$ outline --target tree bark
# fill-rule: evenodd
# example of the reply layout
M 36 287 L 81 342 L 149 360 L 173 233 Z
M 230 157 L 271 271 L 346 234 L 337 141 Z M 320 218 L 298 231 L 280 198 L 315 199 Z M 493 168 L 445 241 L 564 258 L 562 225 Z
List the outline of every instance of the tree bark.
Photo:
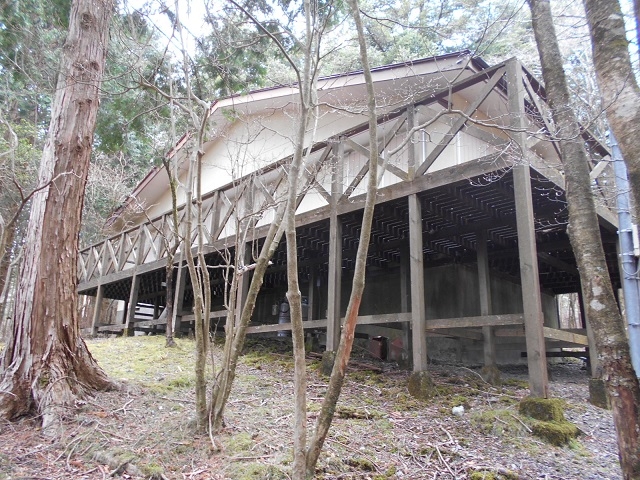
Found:
M 0 416 L 11 419 L 34 411 L 41 415 L 44 432 L 55 436 L 60 421 L 68 409 L 73 407 L 75 399 L 95 389 L 107 389 L 113 385 L 94 360 L 79 334 L 77 306 L 77 258 L 80 221 L 99 99 L 99 90 L 105 63 L 109 21 L 113 11 L 112 0 L 75 0 L 72 5 L 68 36 L 66 40 L 52 113 L 48 140 L 43 151 L 38 184 L 48 186 L 33 197 L 16 301 L 12 344 L 3 360 L 3 371 L 0 383 Z
M 609 276 L 599 233 L 599 228 L 589 174 L 588 159 L 580 134 L 580 126 L 572 109 L 564 70 L 552 19 L 549 0 L 528 0 L 531 7 L 534 33 L 538 47 L 547 96 L 551 107 L 556 129 L 562 136 L 558 137 L 565 174 L 569 219 L 569 235 L 579 269 L 585 308 L 593 332 L 605 383 L 611 402 L 617 433 L 620 460 L 625 480 L 640 478 L 640 465 L 638 409 L 640 405 L 640 391 L 635 373 L 630 362 L 629 347 L 623 324 L 623 320 L 617 306 Z
M 640 218 L 640 136 L 631 125 L 640 125 L 640 90 L 633 72 L 622 11 L 618 0 L 583 0 L 592 41 L 593 56 L 597 80 L 609 124 L 618 142 L 627 167 L 634 201 L 634 215 L 636 223 Z M 637 13 L 637 0 L 635 4 Z

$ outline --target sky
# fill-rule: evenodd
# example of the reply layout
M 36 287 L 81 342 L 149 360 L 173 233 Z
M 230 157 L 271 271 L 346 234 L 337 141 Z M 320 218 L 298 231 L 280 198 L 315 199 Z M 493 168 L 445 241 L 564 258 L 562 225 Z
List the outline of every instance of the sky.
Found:
M 162 38 L 166 41 L 171 40 L 172 45 L 176 52 L 180 52 L 180 41 L 176 38 L 171 39 L 172 31 L 172 26 L 170 20 L 165 12 L 167 8 L 171 11 L 175 11 L 175 0 L 124 0 L 121 7 L 123 11 L 129 11 L 138 10 L 147 14 L 149 20 L 156 28 Z M 206 15 L 205 4 L 204 0 L 179 0 L 178 3 L 180 20 L 184 27 L 184 38 L 188 51 L 193 52 L 195 49 L 194 35 L 200 35 L 205 27 L 205 23 L 204 19 Z

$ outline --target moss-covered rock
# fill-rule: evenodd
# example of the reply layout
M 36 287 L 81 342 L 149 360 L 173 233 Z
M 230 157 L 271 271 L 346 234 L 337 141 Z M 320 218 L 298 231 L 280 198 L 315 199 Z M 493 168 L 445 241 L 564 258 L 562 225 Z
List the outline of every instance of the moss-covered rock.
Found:
M 437 395 L 437 390 L 430 374 L 424 370 L 420 372 L 415 372 L 410 375 L 408 381 L 408 388 L 409 392 L 413 397 L 424 400 L 429 399 Z
M 559 422 L 555 421 L 536 421 L 531 425 L 532 433 L 536 436 L 555 446 L 562 446 L 567 444 L 578 436 L 580 432 L 577 426 L 567 421 L 563 421 Z
M 565 422 L 564 412 L 563 414 L 564 403 L 561 399 L 551 399 L 527 397 L 522 400 L 519 405 L 519 413 L 540 421 L 549 422 Z
M 531 430 L 534 435 L 553 445 L 560 446 L 565 445 L 577 437 L 580 431 L 575 425 L 565 420 L 564 413 L 564 401 L 559 399 L 544 399 L 527 397 L 520 402 L 519 409 L 521 414 L 534 419 L 531 423 Z

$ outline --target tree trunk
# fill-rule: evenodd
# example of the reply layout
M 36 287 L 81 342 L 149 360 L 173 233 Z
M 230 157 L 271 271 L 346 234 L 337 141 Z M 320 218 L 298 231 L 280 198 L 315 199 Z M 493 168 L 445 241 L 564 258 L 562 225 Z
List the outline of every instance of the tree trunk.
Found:
M 289 171 L 287 207 L 285 215 L 285 225 L 287 264 L 287 297 L 290 307 L 290 319 L 292 326 L 292 336 L 294 363 L 294 438 L 292 474 L 293 480 L 304 480 L 306 471 L 307 410 L 306 391 L 307 386 L 304 335 L 302 320 L 301 291 L 299 287 L 297 253 L 297 242 L 295 226 L 295 212 L 297 207 L 298 179 L 304 156 L 304 147 L 312 106 L 312 93 L 315 83 L 313 78 L 315 74 L 312 69 L 315 41 L 311 7 L 309 0 L 304 0 L 304 11 L 306 27 L 304 58 L 304 64 L 299 85 L 299 93 L 300 103 L 294 153 Z
M 172 238 L 170 239 L 165 238 L 167 253 L 167 264 L 165 270 L 165 285 L 166 299 L 165 304 L 166 324 L 166 331 L 165 333 L 166 341 L 165 347 L 176 347 L 173 328 L 173 318 L 175 294 L 175 288 L 173 278 L 175 255 L 180 245 L 178 213 L 177 198 L 177 179 L 173 173 L 169 161 L 165 159 L 163 165 L 168 176 L 172 202 L 171 226 Z
M 308 448 L 306 462 L 306 477 L 310 479 L 314 477 L 316 465 L 331 424 L 344 380 L 353 344 L 359 309 L 365 285 L 366 262 L 370 240 L 371 228 L 377 191 L 378 177 L 378 152 L 376 98 L 368 58 L 365 37 L 357 0 L 349 0 L 348 4 L 355 22 L 359 43 L 361 61 L 367 89 L 368 112 L 369 122 L 369 165 L 367 190 L 360 235 L 350 297 L 346 313 L 345 323 L 342 332 L 327 390 L 316 423 L 314 433 Z
M 625 480 L 640 478 L 640 465 L 638 409 L 640 402 L 640 391 L 635 373 L 630 362 L 629 347 L 622 319 L 614 297 L 599 233 L 599 228 L 589 174 L 588 159 L 580 134 L 580 126 L 570 105 L 569 94 L 548 0 L 529 0 L 532 12 L 533 27 L 539 52 L 547 96 L 551 107 L 556 129 L 562 136 L 559 141 L 565 174 L 569 219 L 569 235 L 579 269 L 585 308 L 593 332 L 604 379 L 611 402 L 617 432 L 620 460 Z
M 241 315 L 239 324 L 232 329 L 225 328 L 225 344 L 220 369 L 216 374 L 216 379 L 212 389 L 211 398 L 211 422 L 214 432 L 218 432 L 223 427 L 224 413 L 235 377 L 238 360 L 243 347 L 246 336 L 246 330 L 250 322 L 259 292 L 263 283 L 265 273 L 271 259 L 278 246 L 283 233 L 282 225 L 285 204 L 283 203 L 277 210 L 268 232 L 256 263 Z M 231 318 L 235 318 L 235 312 L 232 308 L 228 313 L 227 325 L 230 325 Z
M 74 0 L 52 113 L 49 137 L 43 152 L 39 178 L 39 185 L 51 184 L 33 197 L 30 217 L 16 300 L 12 346 L 3 359 L 3 370 L 0 382 L 0 416 L 10 419 L 35 411 L 42 416 L 43 431 L 55 436 L 60 420 L 74 404 L 75 399 L 94 389 L 104 389 L 114 386 L 94 360 L 79 334 L 77 306 L 77 251 L 83 198 L 92 146 L 100 86 L 105 62 L 109 20 L 113 12 L 112 0 Z
M 615 0 L 583 0 L 592 41 L 593 56 L 597 80 L 609 124 L 618 142 L 628 170 L 630 184 L 634 200 L 634 215 L 636 223 L 640 218 L 640 135 L 629 125 L 640 125 L 640 91 L 632 68 L 624 21 L 619 2 Z
M 11 253 L 11 246 L 14 241 L 16 230 L 16 225 L 14 222 L 4 230 L 0 229 L 0 312 L 2 312 L 6 298 L 1 294 L 5 292 L 5 286 L 10 276 L 10 266 L 13 260 Z M 0 324 L 5 318 L 0 317 Z

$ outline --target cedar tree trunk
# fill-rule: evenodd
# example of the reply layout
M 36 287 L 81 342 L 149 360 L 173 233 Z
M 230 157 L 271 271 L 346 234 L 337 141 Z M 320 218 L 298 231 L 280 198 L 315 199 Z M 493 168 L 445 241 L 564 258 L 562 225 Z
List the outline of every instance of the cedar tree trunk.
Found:
M 91 153 L 96 116 L 99 102 L 99 88 L 103 74 L 108 40 L 108 24 L 113 11 L 112 0 L 74 0 L 52 111 L 49 137 L 44 149 L 40 169 L 39 184 L 48 186 L 33 197 L 22 266 L 20 272 L 15 308 L 13 338 L 3 360 L 0 382 L 0 416 L 10 419 L 29 413 L 41 414 L 45 433 L 55 435 L 61 419 L 77 398 L 95 389 L 105 389 L 113 386 L 91 355 L 79 334 L 77 306 L 77 265 L 78 243 L 83 198 Z
M 551 14 L 549 0 L 529 0 L 535 37 L 540 55 L 543 77 L 557 132 L 561 132 L 562 137 L 558 138 L 565 174 L 569 219 L 569 235 L 579 269 L 586 314 L 591 326 L 603 372 L 603 377 L 611 402 L 617 434 L 620 460 L 625 480 L 640 478 L 640 455 L 638 440 L 640 429 L 638 425 L 638 409 L 640 405 L 640 392 L 637 379 L 630 361 L 629 347 L 621 315 L 614 297 L 599 233 L 599 228 L 589 174 L 588 159 L 580 134 L 580 126 L 570 105 L 569 93 Z

